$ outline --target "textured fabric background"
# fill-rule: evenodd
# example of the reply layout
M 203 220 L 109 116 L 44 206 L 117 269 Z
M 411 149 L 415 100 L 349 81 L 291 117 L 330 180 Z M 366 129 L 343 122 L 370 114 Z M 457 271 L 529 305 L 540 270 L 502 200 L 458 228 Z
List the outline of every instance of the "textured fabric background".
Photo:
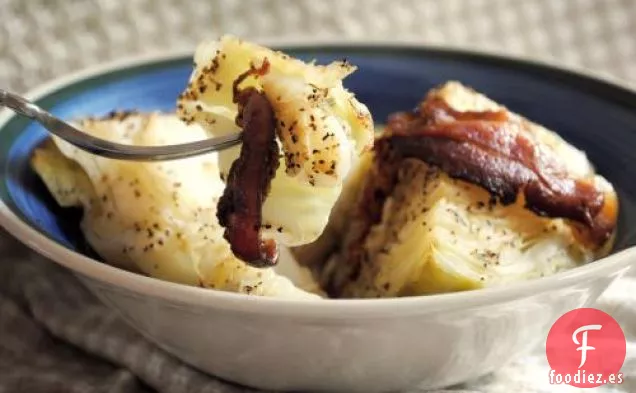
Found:
M 124 56 L 159 50 L 193 48 L 199 40 L 228 32 L 250 38 L 271 36 L 328 37 L 359 39 L 407 39 L 421 42 L 490 50 L 551 60 L 609 74 L 634 82 L 636 77 L 636 1 L 630 0 L 258 0 L 0 0 L 0 85 L 21 91 L 54 77 L 88 66 Z
M 488 50 L 553 61 L 616 77 L 629 84 L 636 84 L 636 0 L 253 0 L 235 1 L 191 0 L 0 0 L 0 86 L 22 92 L 52 78 L 92 65 L 126 56 L 161 50 L 194 48 L 198 41 L 227 32 L 253 39 L 277 36 L 350 39 L 402 40 Z M 91 296 L 69 273 L 29 251 L 0 230 L 0 393 L 27 392 L 233 392 L 247 391 L 196 372 L 149 344 Z M 540 348 L 535 356 L 527 357 L 492 375 L 458 388 L 452 392 L 533 392 L 538 393 L 579 391 L 568 386 L 548 386 L 545 356 Z M 636 303 L 629 295 L 636 293 L 636 279 L 625 279 L 605 295 L 599 305 L 618 319 L 624 327 L 636 326 Z M 636 359 L 630 357 L 623 368 L 628 378 L 624 385 L 598 390 L 605 392 L 635 392 Z M 628 354 L 634 354 L 634 328 L 626 331 L 629 339 Z

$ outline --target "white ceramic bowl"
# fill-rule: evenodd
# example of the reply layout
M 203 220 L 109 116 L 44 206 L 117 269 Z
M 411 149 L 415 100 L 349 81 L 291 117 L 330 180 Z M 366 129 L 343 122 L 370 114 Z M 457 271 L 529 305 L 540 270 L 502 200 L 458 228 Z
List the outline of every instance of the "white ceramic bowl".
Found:
M 431 388 L 453 385 L 491 372 L 520 357 L 545 340 L 548 330 L 559 316 L 575 308 L 590 305 L 614 280 L 626 272 L 636 257 L 632 246 L 634 239 L 623 222 L 619 228 L 618 252 L 602 260 L 553 276 L 498 288 L 431 296 L 394 299 L 300 301 L 253 297 L 174 284 L 123 271 L 76 252 L 68 237 L 45 224 L 65 219 L 48 206 L 34 208 L 23 200 L 40 195 L 25 196 L 20 187 L 30 187 L 14 165 L 4 177 L 14 179 L 11 187 L 3 185 L 0 223 L 27 245 L 73 271 L 103 303 L 119 311 L 128 322 L 157 345 L 195 367 L 225 379 L 253 387 L 278 390 L 383 392 L 416 386 Z M 337 58 L 344 54 L 360 66 L 359 75 L 350 82 L 363 101 L 367 100 L 376 117 L 414 104 L 429 87 L 448 79 L 458 79 L 529 113 L 549 122 L 551 118 L 563 119 L 568 129 L 575 129 L 583 148 L 593 149 L 593 157 L 604 157 L 604 146 L 584 138 L 595 130 L 585 126 L 586 114 L 571 117 L 563 99 L 576 99 L 590 117 L 609 106 L 626 118 L 635 111 L 615 103 L 615 97 L 630 97 L 635 102 L 633 94 L 609 84 L 540 65 L 494 57 L 429 48 L 366 46 L 349 47 L 342 46 L 296 47 L 299 55 Z M 122 61 L 54 82 L 29 95 L 64 116 L 101 113 L 114 103 L 147 108 L 166 109 L 173 105 L 175 95 L 188 73 L 189 53 Z M 7 112 L 0 119 L 0 158 L 25 166 L 29 150 L 43 134 L 42 130 L 12 120 Z M 634 189 L 627 177 L 608 176 L 621 190 L 623 218 L 631 220 Z M 634 135 L 628 124 L 617 120 L 607 131 L 618 136 Z M 599 167 L 609 171 L 621 162 L 608 156 Z M 523 99 L 507 93 L 511 85 L 525 92 Z M 43 226 L 35 224 L 34 218 L 45 217 Z M 563 82 L 557 86 L 552 82 L 555 76 Z M 626 152 L 627 160 L 636 160 Z M 576 88 L 585 84 L 586 91 Z M 31 132 L 34 138 L 23 138 Z

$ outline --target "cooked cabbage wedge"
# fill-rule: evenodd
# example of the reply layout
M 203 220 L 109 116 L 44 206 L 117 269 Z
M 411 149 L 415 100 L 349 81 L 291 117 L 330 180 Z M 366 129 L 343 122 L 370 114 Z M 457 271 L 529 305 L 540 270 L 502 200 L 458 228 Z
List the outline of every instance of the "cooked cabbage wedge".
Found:
M 33 152 L 32 165 L 58 203 L 64 207 L 79 207 L 83 209 L 81 228 L 88 243 L 108 263 L 168 281 L 254 295 L 306 299 L 318 298 L 319 290 L 308 272 L 296 265 L 283 248 L 280 265 L 273 269 L 259 269 L 250 267 L 232 255 L 216 217 L 216 204 L 224 189 L 219 172 L 217 154 L 209 154 L 198 157 L 160 163 L 144 163 L 105 159 L 78 149 L 64 141 L 55 137 Z M 91 135 L 120 143 L 138 145 L 178 144 L 207 138 L 206 132 L 197 125 L 185 125 L 174 114 L 118 114 L 106 119 L 81 121 L 76 125 Z M 294 282 L 276 272 L 281 271 L 293 278 Z
M 237 105 L 233 103 L 233 82 L 252 67 L 260 67 L 266 60 L 269 64 L 269 72 L 261 77 L 249 76 L 239 87 L 244 88 L 253 86 L 264 92 L 272 106 L 277 120 L 277 133 L 282 152 L 280 164 L 262 208 L 262 236 L 289 246 L 296 246 L 314 241 L 324 230 L 331 210 L 341 191 L 344 180 L 362 152 L 370 147 L 373 141 L 373 123 L 368 109 L 343 87 L 342 80 L 356 69 L 345 61 L 334 62 L 325 66 L 306 63 L 270 49 L 229 36 L 225 36 L 217 41 L 205 42 L 197 48 L 194 58 L 194 69 L 188 86 L 178 100 L 178 115 L 186 122 L 199 124 L 213 135 L 238 132 L 238 128 L 233 123 L 237 113 Z M 220 171 L 226 176 L 234 160 L 238 157 L 240 146 L 220 152 Z
M 330 295 L 340 297 L 394 297 L 449 292 L 488 287 L 545 276 L 586 263 L 607 253 L 612 239 L 600 250 L 591 248 L 579 240 L 571 223 L 565 220 L 540 217 L 524 208 L 523 198 L 508 206 L 490 203 L 490 194 L 478 185 L 453 179 L 440 170 L 414 158 L 401 161 L 398 172 L 399 180 L 383 207 L 381 222 L 374 225 L 364 239 L 361 247 L 367 258 L 359 265 L 352 265 L 349 260 L 352 243 L 360 230 L 360 224 L 349 215 L 332 217 L 325 233 L 317 242 L 293 250 L 295 254 L 313 268 L 319 276 L 323 288 L 328 288 Z M 542 127 L 531 124 L 532 135 L 557 149 L 571 173 L 595 177 L 596 183 L 610 191 L 612 186 L 595 173 L 585 154 L 568 144 L 556 134 Z M 458 83 L 448 83 L 433 93 L 447 101 L 451 106 L 460 111 L 496 109 L 498 104 Z M 333 211 L 352 212 L 359 199 L 347 197 L 338 201 Z M 352 191 L 343 195 L 360 194 L 364 177 L 360 174 L 347 185 Z M 361 171 L 369 175 L 370 165 L 361 165 Z

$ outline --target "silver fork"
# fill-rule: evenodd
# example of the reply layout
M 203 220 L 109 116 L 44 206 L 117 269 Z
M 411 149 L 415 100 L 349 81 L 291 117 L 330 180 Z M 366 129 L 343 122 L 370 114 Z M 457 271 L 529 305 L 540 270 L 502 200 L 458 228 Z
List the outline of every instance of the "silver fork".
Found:
M 116 143 L 92 136 L 80 130 L 60 119 L 19 95 L 0 89 L 0 107 L 6 107 L 21 115 L 27 116 L 41 124 L 45 129 L 75 146 L 93 154 L 113 159 L 140 161 L 164 161 L 185 158 L 225 149 L 240 143 L 241 139 L 241 133 L 237 133 L 183 144 L 159 146 L 135 146 Z

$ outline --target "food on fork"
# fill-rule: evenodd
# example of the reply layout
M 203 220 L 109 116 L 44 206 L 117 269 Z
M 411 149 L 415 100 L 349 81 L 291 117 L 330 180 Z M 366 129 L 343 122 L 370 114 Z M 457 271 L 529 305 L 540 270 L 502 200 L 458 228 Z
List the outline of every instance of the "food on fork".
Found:
M 219 209 L 219 220 L 226 229 L 225 235 L 238 257 L 255 266 L 269 266 L 275 263 L 275 242 L 288 246 L 297 246 L 315 241 L 324 229 L 331 210 L 339 195 L 344 181 L 362 152 L 370 148 L 373 140 L 373 122 L 368 109 L 343 87 L 342 80 L 355 71 L 355 67 L 343 60 L 323 66 L 303 62 L 276 51 L 229 36 L 224 36 L 219 40 L 200 44 L 194 57 L 195 67 L 186 90 L 181 95 L 178 102 L 178 114 L 185 122 L 199 124 L 215 137 L 244 128 L 243 145 L 219 153 L 222 177 L 229 181 Z M 273 163 L 271 155 L 279 151 L 278 161 Z M 235 126 L 227 126 L 236 120 Z
M 314 292 L 319 292 L 310 276 L 297 266 L 277 266 L 297 276 L 295 283 L 271 269 L 259 269 L 247 265 L 233 255 L 228 244 L 223 238 L 223 230 L 216 218 L 216 205 L 223 193 L 224 185 L 220 178 L 217 153 L 186 159 L 155 163 L 147 163 L 107 159 L 81 150 L 54 136 L 34 152 L 31 164 L 61 207 L 80 207 L 83 211 L 81 228 L 87 243 L 108 263 L 160 279 L 179 283 L 247 294 L 302 299 L 319 298 Z M 83 120 L 76 123 L 78 127 L 91 135 L 115 142 L 137 145 L 160 145 L 190 142 L 207 138 L 205 131 L 196 125 L 186 125 L 173 114 L 145 113 L 116 113 L 104 118 Z M 283 258 L 288 264 L 294 263 L 290 258 Z
M 450 82 L 430 92 L 416 110 L 392 115 L 383 134 L 376 140 L 373 153 L 367 157 L 365 177 L 357 176 L 343 195 L 356 195 L 338 201 L 334 211 L 352 213 L 330 224 L 321 240 L 294 251 L 302 260 L 310 261 L 312 255 L 321 255 L 318 262 L 331 252 L 331 256 L 324 265 L 318 264 L 321 283 L 330 295 L 336 297 L 375 297 L 416 295 L 478 288 L 544 276 L 588 262 L 606 254 L 612 243 L 618 212 L 617 196 L 611 185 L 595 172 L 584 153 L 574 148 L 556 134 L 513 113 L 482 95 L 456 82 Z

